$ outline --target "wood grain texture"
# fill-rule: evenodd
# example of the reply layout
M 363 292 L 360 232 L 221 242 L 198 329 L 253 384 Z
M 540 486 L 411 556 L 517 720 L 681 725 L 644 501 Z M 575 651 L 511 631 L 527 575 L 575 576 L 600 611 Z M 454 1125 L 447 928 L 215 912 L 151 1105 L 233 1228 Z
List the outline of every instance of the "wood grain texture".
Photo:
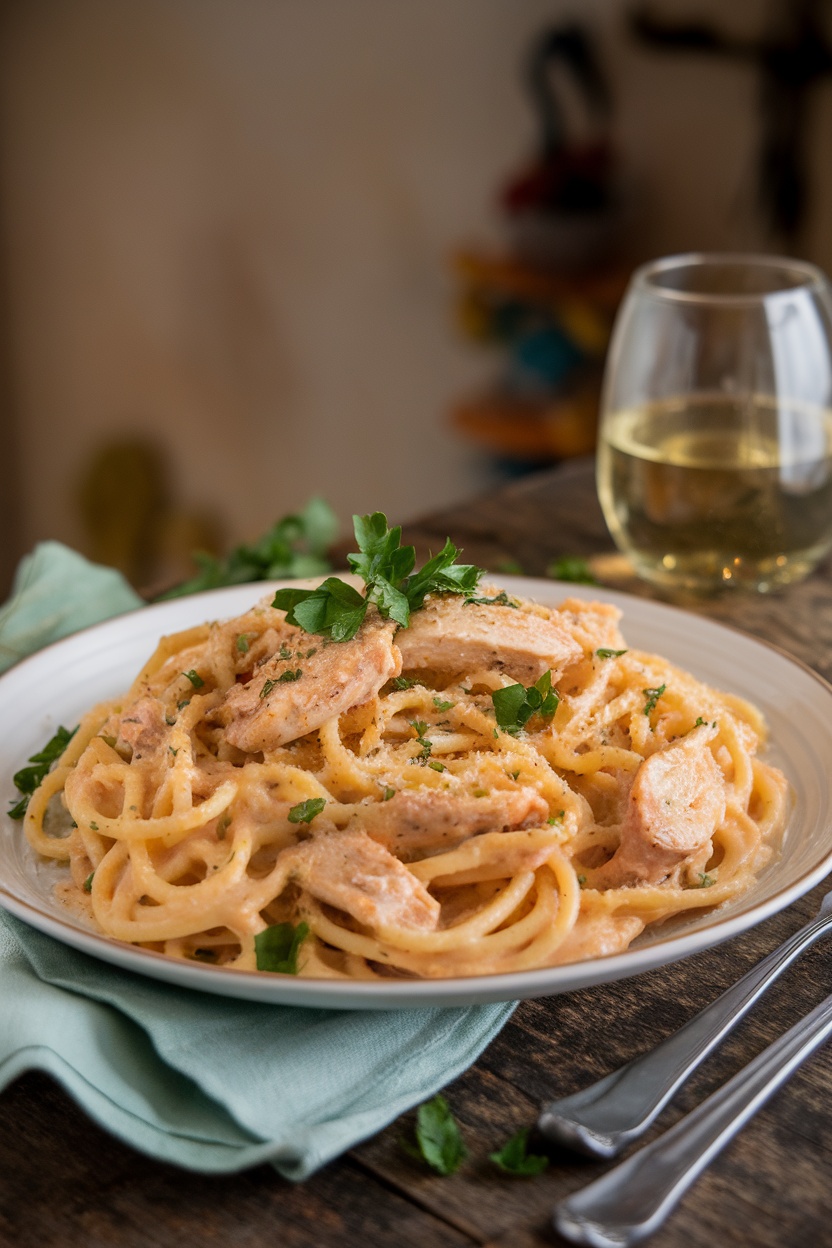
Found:
M 199 1176 L 148 1160 L 107 1136 L 83 1116 L 59 1087 L 43 1075 L 25 1075 L 0 1098 L 0 1244 L 5 1248 L 180 1248 L 213 1244 L 263 1248 L 325 1248 L 343 1246 L 537 1248 L 559 1242 L 550 1228 L 551 1205 L 604 1171 L 606 1165 L 551 1151 L 548 1171 L 533 1180 L 503 1176 L 486 1157 L 520 1127 L 534 1124 L 540 1103 L 576 1090 L 670 1034 L 796 929 L 817 909 L 823 886 L 790 908 L 730 942 L 665 968 L 613 984 L 522 1004 L 478 1062 L 445 1090 L 471 1152 L 458 1174 L 441 1179 L 410 1158 L 400 1145 L 414 1118 L 410 1114 L 301 1185 L 290 1185 L 265 1166 L 228 1179 Z M 819 1051 L 711 1166 L 651 1243 L 657 1248 L 714 1248 L 714 1244 L 764 1248 L 832 1247 L 831 1133 L 832 1048 Z M 464 548 L 465 558 L 498 571 L 504 560 L 515 559 L 529 575 L 542 575 L 552 560 L 564 554 L 602 555 L 612 549 L 595 498 L 590 465 L 578 463 L 516 483 L 405 528 L 422 553 L 440 548 L 447 535 Z M 651 1135 L 675 1122 L 832 991 L 832 946 L 824 940 L 803 956 L 684 1088 Z M 689 607 L 777 644 L 832 678 L 832 568 L 828 562 L 809 581 L 778 598 L 722 598 Z M 613 574 L 615 587 L 649 596 L 614 560 L 602 565 Z

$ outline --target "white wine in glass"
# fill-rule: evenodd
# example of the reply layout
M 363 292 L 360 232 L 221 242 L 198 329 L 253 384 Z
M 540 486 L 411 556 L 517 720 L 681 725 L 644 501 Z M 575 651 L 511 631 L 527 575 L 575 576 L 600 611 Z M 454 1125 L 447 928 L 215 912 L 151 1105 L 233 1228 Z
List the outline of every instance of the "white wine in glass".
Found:
M 634 276 L 617 321 L 606 372 L 598 454 L 598 493 L 611 534 L 639 575 L 669 590 L 700 592 L 743 587 L 767 592 L 804 578 L 832 547 L 832 303 L 825 277 L 811 265 L 769 257 L 682 256 L 645 265 Z

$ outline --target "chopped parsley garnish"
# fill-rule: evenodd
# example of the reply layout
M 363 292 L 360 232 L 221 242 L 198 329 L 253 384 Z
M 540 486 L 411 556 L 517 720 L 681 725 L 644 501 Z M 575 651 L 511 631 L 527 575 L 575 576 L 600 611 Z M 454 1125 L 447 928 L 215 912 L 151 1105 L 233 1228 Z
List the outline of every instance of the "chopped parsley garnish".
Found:
M 548 825 L 553 826 L 558 824 L 562 822 L 565 815 L 565 811 L 561 810 L 557 816 L 549 816 L 547 820 Z
M 415 1146 L 408 1141 L 405 1146 L 409 1153 L 422 1159 L 435 1171 L 444 1176 L 454 1174 L 468 1154 L 456 1121 L 445 1098 L 440 1094 L 418 1107 L 415 1129 Z
M 325 809 L 326 802 L 325 798 L 311 798 L 292 806 L 288 813 L 289 822 L 308 824 Z
M 464 605 L 500 605 L 518 609 L 518 604 L 509 597 L 506 591 L 501 591 L 493 597 L 466 597 L 464 601 Z
M 382 616 L 404 627 L 409 624 L 411 612 L 420 609 L 429 593 L 472 593 L 483 572 L 473 565 L 455 564 L 458 549 L 448 540 L 440 553 L 415 572 L 415 547 L 401 545 L 401 527 L 388 528 L 386 516 L 379 512 L 353 518 L 355 534 L 360 553 L 348 555 L 347 560 L 352 571 L 363 577 L 365 588 L 363 595 L 339 578 L 330 577 L 314 590 L 278 589 L 272 605 L 286 611 L 287 622 L 336 641 L 345 641 L 355 636 L 364 620 L 370 603 L 374 603 Z
M 628 652 L 626 648 L 617 650 L 608 648 L 600 648 L 595 651 L 597 656 L 603 659 L 613 658 L 622 656 Z
M 585 558 L 576 556 L 563 556 L 553 561 L 547 568 L 546 574 L 553 579 L 566 582 L 598 585 L 598 581 L 592 572 Z
M 300 679 L 302 675 L 302 669 L 288 669 L 279 676 L 273 679 L 267 679 L 262 686 L 259 696 L 262 699 L 267 697 L 276 686 L 282 683 L 291 683 Z
M 422 683 L 419 678 L 412 678 L 403 676 L 399 676 L 392 679 L 392 687 L 397 690 L 405 690 Z
M 440 711 L 443 712 L 451 708 L 456 704 L 452 701 L 446 700 L 434 696 L 433 701 L 434 706 Z
M 534 714 L 539 714 L 544 720 L 553 718 L 559 703 L 559 695 L 551 687 L 551 672 L 547 671 L 531 686 L 527 688 L 518 683 L 492 692 L 491 696 L 498 724 L 501 729 L 516 736 L 525 726 Z
M 201 676 L 193 669 L 182 673 L 190 682 L 195 690 L 203 687 L 205 682 Z
M 428 767 L 438 772 L 443 772 L 446 770 L 446 766 L 442 763 L 440 761 L 431 759 L 427 762 Z
M 290 648 L 283 642 L 280 647 L 279 653 L 279 657 L 283 660 L 289 660 L 292 656 L 292 652 Z
M 91 893 L 94 877 L 95 871 L 92 871 L 86 878 L 83 883 L 83 891 L 87 893 Z
M 99 832 L 99 825 L 95 822 L 90 822 L 89 826 L 92 831 Z
M 699 873 L 699 882 L 693 887 L 700 888 L 707 888 L 716 884 L 717 882 L 716 878 L 704 873 Z
M 642 692 L 648 697 L 643 710 L 644 715 L 650 715 L 655 708 L 659 699 L 666 692 L 666 683 L 656 688 L 644 688 Z
M 432 750 L 432 743 L 425 736 L 428 726 L 426 722 L 422 721 L 409 721 L 416 734 L 416 739 L 421 748 L 421 753 L 415 757 L 412 761 L 424 762 L 429 758 Z
M 388 801 L 392 799 L 395 795 L 396 791 L 393 787 L 387 786 L 384 790 L 383 797 L 383 801 Z
M 254 938 L 257 970 L 296 975 L 298 971 L 297 959 L 300 947 L 309 934 L 310 929 L 305 922 L 300 922 L 297 927 L 287 922 L 268 927 Z
M 18 790 L 23 796 L 9 808 L 8 814 L 12 819 L 19 820 L 24 817 L 31 796 L 43 781 L 55 761 L 62 755 L 77 729 L 69 730 L 60 725 L 55 734 L 40 751 L 31 756 L 28 761 L 31 765 L 23 768 L 14 775 L 13 781 Z
M 299 513 L 286 516 L 279 520 L 254 545 L 240 545 L 224 558 L 217 558 L 204 552 L 194 552 L 193 557 L 199 570 L 196 576 L 164 594 L 161 598 L 171 598 L 220 587 L 285 577 L 304 577 L 320 575 L 330 571 L 331 565 L 326 556 L 338 533 L 338 520 L 329 505 L 321 498 L 312 498 Z
M 249 650 L 249 640 L 246 634 L 239 634 L 236 640 L 236 648 L 239 653 L 247 653 Z
M 546 1169 L 549 1163 L 547 1156 L 527 1152 L 530 1128 L 524 1127 L 509 1139 L 502 1149 L 489 1154 L 490 1160 L 506 1173 L 516 1177 L 529 1177 L 538 1175 Z

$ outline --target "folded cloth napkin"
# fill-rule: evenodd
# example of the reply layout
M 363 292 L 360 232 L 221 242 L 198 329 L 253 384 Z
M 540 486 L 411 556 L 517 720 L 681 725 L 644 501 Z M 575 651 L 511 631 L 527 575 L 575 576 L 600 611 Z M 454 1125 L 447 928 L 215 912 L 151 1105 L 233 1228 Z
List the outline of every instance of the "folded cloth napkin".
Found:
M 0 1089 L 27 1069 L 40 1069 L 54 1076 L 98 1123 L 141 1151 L 187 1168 L 207 1172 L 230 1172 L 268 1161 L 285 1177 L 298 1181 L 434 1093 L 471 1064 L 508 1019 L 515 1005 L 376 1011 L 333 1011 L 251 1003 L 175 987 L 118 969 L 60 944 L 0 910 Z M 20 569 L 12 597 L 0 613 L 0 652 L 19 657 L 82 626 L 132 608 L 140 602 L 117 573 L 94 566 L 55 542 L 37 548 Z

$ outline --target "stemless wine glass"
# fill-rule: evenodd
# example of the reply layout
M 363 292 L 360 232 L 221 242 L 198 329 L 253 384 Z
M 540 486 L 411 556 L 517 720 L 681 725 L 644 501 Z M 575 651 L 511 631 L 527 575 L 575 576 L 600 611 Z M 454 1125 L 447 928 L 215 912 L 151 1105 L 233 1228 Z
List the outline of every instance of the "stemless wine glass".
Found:
M 832 298 L 827 280 L 815 266 L 797 260 L 755 255 L 690 254 L 654 261 L 636 270 L 616 321 L 605 375 L 597 466 L 599 499 L 615 543 L 628 555 L 637 574 L 669 591 L 710 592 L 718 588 L 743 587 L 766 593 L 804 578 L 832 546 Z

